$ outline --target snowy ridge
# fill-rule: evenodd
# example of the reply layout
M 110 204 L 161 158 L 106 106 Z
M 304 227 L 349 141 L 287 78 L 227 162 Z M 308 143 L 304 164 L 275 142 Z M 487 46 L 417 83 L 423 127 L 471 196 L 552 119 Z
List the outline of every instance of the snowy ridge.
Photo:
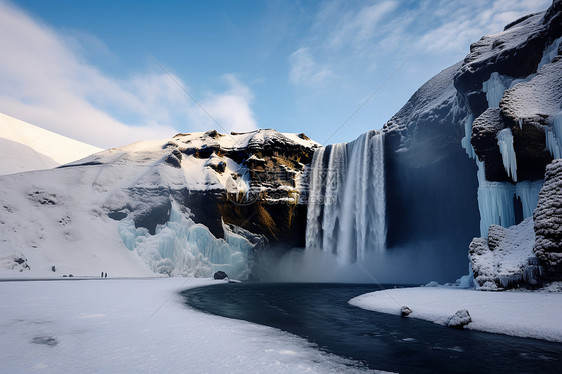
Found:
M 77 160 L 101 151 L 102 149 L 57 134 L 0 113 L 0 161 L 0 175 L 43 169 L 48 169 Z

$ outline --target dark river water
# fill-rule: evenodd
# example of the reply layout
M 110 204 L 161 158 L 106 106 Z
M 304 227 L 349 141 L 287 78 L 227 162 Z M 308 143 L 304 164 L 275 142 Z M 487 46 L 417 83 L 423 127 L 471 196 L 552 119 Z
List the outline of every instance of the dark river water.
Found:
M 457 330 L 424 321 L 363 310 L 348 304 L 348 300 L 356 296 L 377 290 L 373 285 L 323 284 L 290 284 L 233 283 L 192 289 L 183 292 L 187 305 L 202 311 L 221 316 L 248 321 L 277 328 L 307 339 L 326 351 L 362 362 L 370 368 L 405 373 L 562 373 L 562 344 L 532 339 L 526 339 L 466 330 Z

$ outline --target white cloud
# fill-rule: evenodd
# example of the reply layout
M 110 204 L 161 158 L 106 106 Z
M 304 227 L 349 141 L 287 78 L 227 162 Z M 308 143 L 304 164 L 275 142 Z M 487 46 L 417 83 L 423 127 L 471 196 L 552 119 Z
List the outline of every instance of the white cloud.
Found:
M 323 83 L 332 76 L 332 71 L 326 66 L 319 65 L 314 59 L 309 48 L 303 47 L 292 53 L 290 57 L 291 68 L 290 73 L 290 80 L 294 85 L 316 86 Z
M 192 112 L 191 118 L 198 123 L 205 123 L 207 127 L 213 127 L 220 131 L 241 131 L 239 132 L 248 131 L 258 128 L 254 114 L 250 107 L 254 97 L 250 89 L 239 81 L 235 75 L 229 74 L 224 74 L 223 79 L 228 86 L 227 90 L 220 94 L 209 94 L 199 103 L 212 115 L 213 119 L 209 118 L 206 114 L 201 111 Z
M 180 130 L 204 130 L 217 127 L 188 96 L 174 80 L 175 79 L 185 86 L 177 76 L 171 77 L 162 72 L 141 72 L 132 77 L 121 79 L 109 76 L 84 59 L 77 39 L 59 34 L 14 6 L 0 0 L 0 109 L 4 113 L 70 137 L 103 147 L 117 146 L 144 139 L 170 137 Z M 253 96 L 249 88 L 232 76 L 226 76 L 227 91 L 208 94 L 202 102 L 209 112 L 229 130 L 239 129 L 246 130 L 256 128 L 255 116 L 250 107 Z M 97 42 L 90 38 L 85 43 Z M 104 53 L 103 46 L 97 48 Z

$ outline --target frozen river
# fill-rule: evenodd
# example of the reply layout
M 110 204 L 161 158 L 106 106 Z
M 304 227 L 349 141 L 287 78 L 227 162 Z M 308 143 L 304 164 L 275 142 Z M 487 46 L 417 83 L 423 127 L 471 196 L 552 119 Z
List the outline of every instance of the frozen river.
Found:
M 316 344 L 322 349 L 341 356 L 354 359 L 371 368 L 396 372 L 434 373 L 439 372 L 478 373 L 555 373 L 562 367 L 562 344 L 533 339 L 527 339 L 467 330 L 456 330 L 429 322 L 368 311 L 349 305 L 348 300 L 359 295 L 377 290 L 371 285 L 297 284 L 276 284 L 242 283 L 190 289 L 183 292 L 187 304 L 197 309 L 213 314 L 268 325 L 301 336 Z

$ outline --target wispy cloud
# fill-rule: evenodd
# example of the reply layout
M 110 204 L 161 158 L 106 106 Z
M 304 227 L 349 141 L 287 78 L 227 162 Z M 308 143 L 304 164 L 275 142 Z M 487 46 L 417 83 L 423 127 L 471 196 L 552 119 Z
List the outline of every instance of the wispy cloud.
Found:
M 434 15 L 435 19 L 432 27 L 426 29 L 416 37 L 410 37 L 417 49 L 441 53 L 451 51 L 466 50 L 466 46 L 479 39 L 483 35 L 500 32 L 505 25 L 524 15 L 545 9 L 550 5 L 551 1 L 547 0 L 497 0 L 492 2 L 488 1 L 477 0 L 469 2 L 458 1 L 460 2 L 441 1 L 436 5 L 439 9 Z
M 344 50 L 350 53 L 361 55 L 366 51 L 377 51 L 380 55 L 389 50 L 398 48 L 416 51 L 432 50 L 447 53 L 453 50 L 467 50 L 468 44 L 479 39 L 482 35 L 499 31 L 506 24 L 517 18 L 532 12 L 545 9 L 550 5 L 551 0 L 461 0 L 457 1 L 441 0 L 424 0 L 416 2 L 395 0 L 358 2 L 352 1 L 333 0 L 322 4 L 313 25 L 310 29 L 312 35 L 305 36 L 310 41 L 309 52 L 326 51 L 333 53 L 334 49 Z
M 329 34 L 329 44 L 333 47 L 339 47 L 350 44 L 357 45 L 369 40 L 376 35 L 380 25 L 399 5 L 397 1 L 384 1 L 370 4 L 368 3 L 364 6 L 346 10 L 340 9 L 344 6 L 340 3 L 339 6 L 331 8 L 331 11 L 337 11 L 339 20 L 335 25 L 333 32 Z
M 296 92 L 299 102 L 307 102 L 302 107 L 302 115 L 307 116 L 311 113 L 328 113 L 323 122 L 334 121 L 334 113 L 339 113 L 342 122 L 350 112 L 394 72 L 405 60 L 409 61 L 362 110 L 348 126 L 355 126 L 354 134 L 380 127 L 391 117 L 417 88 L 441 70 L 463 59 L 469 52 L 469 45 L 484 35 L 501 31 L 506 24 L 526 14 L 543 10 L 550 6 L 552 0 L 421 0 L 417 1 L 399 0 L 329 0 L 310 7 L 313 16 L 309 18 L 296 42 L 300 49 L 290 51 L 288 80 L 293 86 L 300 85 L 301 90 Z M 330 82 L 328 89 L 318 90 L 319 83 Z M 310 122 L 315 120 L 309 115 Z M 333 126 L 338 126 L 337 119 Z
M 297 85 L 316 86 L 323 83 L 332 76 L 331 70 L 326 66 L 319 65 L 315 60 L 312 55 L 309 48 L 300 48 L 291 54 L 290 59 L 291 66 L 290 75 L 290 80 L 293 84 Z
M 79 38 L 61 34 L 9 3 L 0 1 L 0 82 L 0 111 L 70 137 L 103 147 L 123 145 L 137 140 L 169 137 L 181 130 L 203 130 L 217 127 L 185 93 L 168 75 L 153 68 L 125 78 L 109 76 L 87 60 L 81 50 Z M 201 102 L 220 122 L 228 130 L 256 128 L 256 119 L 251 107 L 253 95 L 250 89 L 232 75 L 225 75 L 226 89 L 221 92 L 210 92 L 202 96 Z M 99 50 L 104 51 L 104 45 L 98 45 Z M 184 85 L 179 77 L 173 77 Z M 94 43 L 90 38 L 86 43 Z

